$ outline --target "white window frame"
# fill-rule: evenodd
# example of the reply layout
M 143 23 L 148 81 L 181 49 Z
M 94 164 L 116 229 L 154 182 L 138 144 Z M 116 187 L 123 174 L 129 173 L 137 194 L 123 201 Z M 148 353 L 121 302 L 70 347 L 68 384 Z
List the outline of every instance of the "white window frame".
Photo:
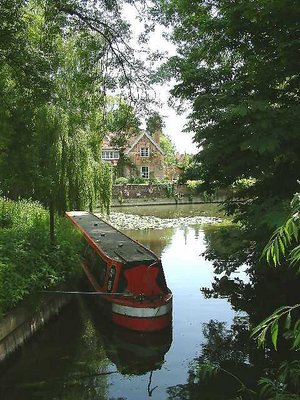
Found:
M 149 179 L 150 173 L 150 171 L 149 166 L 141 166 L 141 171 L 140 169 L 141 175 L 141 177 L 147 179 Z
M 102 150 L 102 159 L 105 160 L 118 160 L 119 158 L 119 150 Z
M 140 156 L 143 157 L 149 157 L 149 152 L 150 154 L 149 147 L 141 147 L 140 150 Z

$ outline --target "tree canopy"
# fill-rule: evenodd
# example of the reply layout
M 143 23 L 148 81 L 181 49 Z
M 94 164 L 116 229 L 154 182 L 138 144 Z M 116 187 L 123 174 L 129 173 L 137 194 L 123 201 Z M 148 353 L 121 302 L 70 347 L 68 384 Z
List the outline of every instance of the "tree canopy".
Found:
M 4 1 L 0 5 L 0 179 L 2 194 L 14 199 L 21 197 L 38 199 L 51 210 L 62 212 L 69 208 L 91 207 L 101 198 L 103 204 L 108 208 L 111 179 L 108 165 L 102 163 L 100 149 L 104 130 L 108 128 L 109 120 L 106 110 L 108 91 L 115 91 L 131 99 L 143 85 L 147 85 L 146 70 L 129 45 L 130 31 L 128 23 L 121 16 L 123 2 L 110 2 L 105 0 L 87 1 L 72 0 L 68 1 L 24 0 Z M 114 117 L 115 130 L 121 130 L 128 107 L 123 104 L 118 112 L 118 118 Z
M 153 134 L 157 131 L 159 131 L 161 132 L 164 126 L 164 124 L 163 120 L 161 116 L 158 112 L 155 111 L 150 114 L 146 122 L 146 128 L 150 135 L 155 135 Z
M 300 7 L 299 2 L 290 0 L 255 0 L 251 1 L 239 0 L 228 2 L 227 0 L 205 1 L 166 0 L 161 2 L 164 23 L 173 27 L 171 38 L 177 47 L 178 55 L 169 59 L 160 72 L 162 77 L 175 78 L 177 82 L 172 91 L 173 96 L 191 103 L 192 110 L 189 116 L 188 129 L 194 132 L 194 137 L 200 149 L 197 159 L 201 164 L 201 177 L 209 188 L 227 187 L 242 178 L 255 178 L 255 184 L 245 193 L 234 195 L 240 200 L 246 197 L 251 200 L 237 204 L 229 209 L 240 213 L 240 219 L 246 211 L 248 222 L 252 217 L 258 222 L 275 224 L 277 219 L 275 211 L 267 221 L 263 218 L 269 211 L 281 208 L 279 204 L 289 198 L 297 189 L 297 178 L 299 178 L 300 160 L 299 124 L 300 120 L 299 99 L 299 27 Z

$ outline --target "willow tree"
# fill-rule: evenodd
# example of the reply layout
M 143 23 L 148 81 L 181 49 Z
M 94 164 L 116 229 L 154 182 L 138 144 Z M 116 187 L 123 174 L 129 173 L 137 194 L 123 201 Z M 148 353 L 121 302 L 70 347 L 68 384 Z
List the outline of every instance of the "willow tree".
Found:
M 110 203 L 106 195 L 110 195 L 111 178 L 106 172 L 107 167 L 102 164 L 100 148 L 101 144 L 100 125 L 103 120 L 101 112 L 101 106 L 103 109 L 103 96 L 99 89 L 102 80 L 101 69 L 95 59 L 96 53 L 92 49 L 101 45 L 102 39 L 97 36 L 91 37 L 83 33 L 75 34 L 63 41 L 59 37 L 56 42 L 57 49 L 58 67 L 53 76 L 55 91 L 57 98 L 37 109 L 34 130 L 36 137 L 35 145 L 38 175 L 36 185 L 36 193 L 38 198 L 50 208 L 50 234 L 53 241 L 54 237 L 54 215 L 55 211 L 62 213 L 67 209 L 92 209 L 95 203 L 100 201 L 104 205 L 104 209 L 108 212 Z
M 103 167 L 100 157 L 101 134 L 103 128 L 104 102 L 107 89 L 120 91 L 132 95 L 130 83 L 147 85 L 146 79 L 141 79 L 140 75 L 145 71 L 139 60 L 134 58 L 134 51 L 128 46 L 129 34 L 129 25 L 122 20 L 121 13 L 122 2 L 116 4 L 102 0 L 84 2 L 77 0 L 70 1 L 20 0 L 4 1 L 0 4 L 0 113 L 1 117 L 0 128 L 0 182 L 5 195 L 13 198 L 22 197 L 32 197 L 41 201 L 49 208 L 51 217 L 51 238 L 54 233 L 54 211 L 62 212 L 69 208 L 91 208 L 102 196 L 102 203 L 106 210 L 109 206 L 111 175 L 108 166 Z

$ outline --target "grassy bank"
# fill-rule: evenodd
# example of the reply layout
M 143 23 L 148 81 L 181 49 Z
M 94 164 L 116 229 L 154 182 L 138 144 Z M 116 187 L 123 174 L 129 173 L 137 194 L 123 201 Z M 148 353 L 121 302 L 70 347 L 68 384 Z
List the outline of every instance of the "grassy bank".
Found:
M 54 285 L 64 281 L 78 271 L 79 260 L 80 236 L 73 229 L 68 221 L 62 217 L 56 218 L 56 244 L 52 245 L 49 240 L 49 219 L 48 212 L 38 203 L 26 200 L 22 200 L 15 202 L 0 197 L 0 318 L 11 308 L 29 294 Z

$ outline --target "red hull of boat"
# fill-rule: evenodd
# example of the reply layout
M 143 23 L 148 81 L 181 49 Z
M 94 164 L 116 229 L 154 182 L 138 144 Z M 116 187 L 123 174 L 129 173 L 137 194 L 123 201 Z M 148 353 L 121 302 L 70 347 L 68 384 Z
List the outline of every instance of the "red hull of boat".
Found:
M 112 321 L 116 324 L 125 328 L 136 331 L 145 332 L 153 332 L 165 329 L 165 328 L 169 327 L 172 322 L 172 314 L 170 313 L 159 317 L 147 318 L 131 317 L 113 313 L 112 316 Z

